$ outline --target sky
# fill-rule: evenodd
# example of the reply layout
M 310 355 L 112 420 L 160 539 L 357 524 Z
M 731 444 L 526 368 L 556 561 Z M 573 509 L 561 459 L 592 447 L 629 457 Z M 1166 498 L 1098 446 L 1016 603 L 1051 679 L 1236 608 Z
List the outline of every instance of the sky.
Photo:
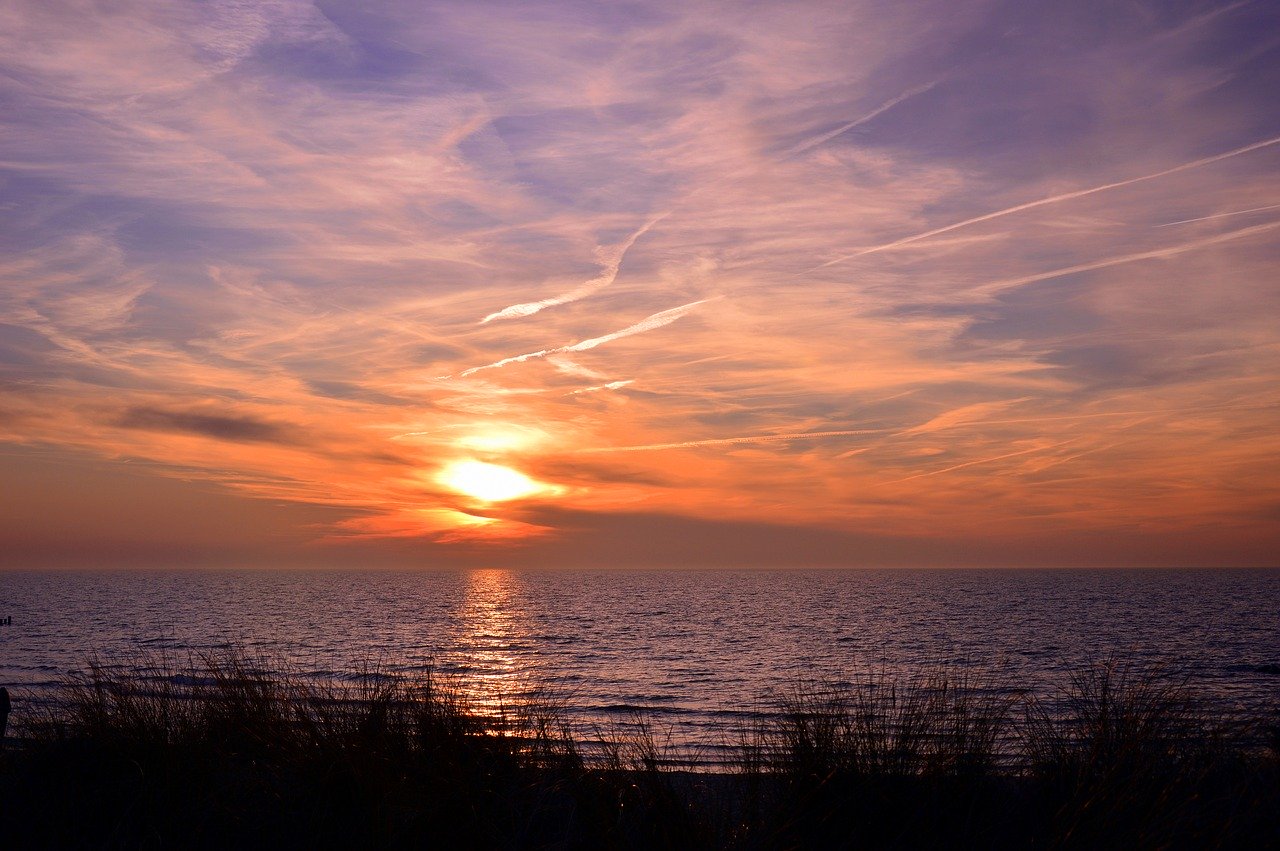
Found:
M 1280 538 L 1280 10 L 1273 0 L 1222 2 L 912 0 L 908 2 L 404 2 L 0 0 L 0 566 L 1112 566 L 1275 564 Z

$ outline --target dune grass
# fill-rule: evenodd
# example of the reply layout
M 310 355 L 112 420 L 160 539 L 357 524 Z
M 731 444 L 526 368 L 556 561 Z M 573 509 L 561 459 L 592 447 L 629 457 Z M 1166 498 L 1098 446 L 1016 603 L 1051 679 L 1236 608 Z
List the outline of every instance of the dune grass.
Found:
M 1273 730 L 1221 723 L 1181 684 L 1156 674 L 1104 663 L 1079 672 L 1062 694 L 1032 697 L 941 669 L 906 678 L 875 673 L 838 686 L 809 683 L 766 701 L 768 712 L 725 732 L 735 758 L 733 771 L 712 773 L 682 770 L 680 750 L 643 715 L 598 733 L 591 747 L 569 733 L 562 705 L 535 695 L 476 706 L 455 681 L 431 671 L 411 679 L 372 670 L 345 683 L 320 682 L 234 650 L 176 664 L 162 658 L 125 670 L 96 664 L 65 682 L 55 701 L 14 714 L 15 733 L 23 741 L 0 756 L 0 833 L 19 847 L 154 847 L 745 848 L 1262 848 L 1280 845 L 1280 760 Z

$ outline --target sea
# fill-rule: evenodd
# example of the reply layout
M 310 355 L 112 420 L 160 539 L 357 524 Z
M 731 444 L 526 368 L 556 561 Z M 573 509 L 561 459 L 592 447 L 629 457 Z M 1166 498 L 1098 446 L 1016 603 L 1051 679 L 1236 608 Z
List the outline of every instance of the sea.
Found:
M 428 669 L 446 675 L 476 701 L 489 703 L 532 692 L 552 696 L 580 729 L 643 716 L 667 740 L 691 752 L 714 754 L 737 719 L 773 712 L 776 698 L 803 684 L 850 683 L 867 676 L 908 679 L 941 669 L 993 687 L 1053 697 L 1086 665 L 1110 662 L 1179 679 L 1225 713 L 1275 712 L 1280 705 L 1280 570 L 901 570 L 513 570 L 425 571 L 179 570 L 162 571 L 0 572 L 0 652 L 0 679 L 21 702 L 51 699 L 59 682 L 95 662 L 124 672 L 144 670 L 160 657 L 176 663 L 235 647 L 264 664 L 330 682 L 352 681 L 372 670 L 415 677 Z

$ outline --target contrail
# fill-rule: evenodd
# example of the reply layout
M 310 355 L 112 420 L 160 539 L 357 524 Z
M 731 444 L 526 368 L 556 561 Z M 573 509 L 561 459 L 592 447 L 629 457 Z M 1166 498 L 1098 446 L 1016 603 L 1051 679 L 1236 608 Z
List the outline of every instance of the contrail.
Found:
M 640 322 L 616 332 L 582 341 L 575 344 L 508 357 L 490 364 L 466 369 L 457 375 L 466 377 L 482 370 L 497 368 L 512 364 L 545 357 L 556 354 L 585 351 L 620 339 L 660 328 L 681 318 L 695 308 L 714 299 L 704 299 L 653 314 Z
M 590 448 L 577 450 L 579 454 L 649 451 L 751 443 L 760 443 L 801 439 L 888 434 L 893 437 L 906 436 L 916 433 L 916 429 L 881 428 L 869 429 L 819 431 L 741 436 L 656 444 Z M 943 426 L 939 430 L 988 425 L 1014 424 L 1124 416 L 1145 416 L 1174 413 L 1174 410 L 1142 410 L 1118 411 L 1003 419 L 965 421 Z M 1047 446 L 965 463 L 944 469 L 919 474 L 895 481 L 902 481 L 949 471 L 955 469 L 1064 445 L 1081 439 L 1075 438 Z M 1247 405 L 1221 405 L 1200 407 L 1195 410 L 1259 410 L 1276 408 L 1276 404 Z
M 1165 248 L 1119 256 L 1016 278 L 988 283 L 968 290 L 972 293 L 987 295 L 1009 288 L 1068 275 L 1137 261 L 1174 256 L 1202 248 L 1272 230 L 1280 226 L 1279 220 Z
M 972 466 L 1038 452 L 1042 452 L 1072 443 L 1077 442 L 1083 438 L 1074 438 L 1045 446 L 1040 446 L 958 464 L 941 469 L 920 473 L 900 479 L 882 483 L 884 484 L 894 484 L 930 476 L 937 475 Z
M 1219 154 L 1185 163 L 1153 173 L 1071 192 L 1055 195 L 1014 206 L 879 245 L 866 248 L 831 260 L 814 267 L 808 271 L 829 267 L 854 258 L 895 248 L 965 227 L 1042 206 L 1069 200 L 1162 177 L 1207 165 L 1280 143 L 1280 137 L 1275 137 Z
M 565 357 L 550 357 L 549 361 L 559 372 L 579 378 L 586 378 L 602 382 L 608 378 L 604 373 L 591 369 Z
M 755 435 L 655 444 L 581 449 L 580 453 L 599 453 L 649 451 L 710 446 L 771 442 L 798 439 L 817 439 L 829 437 L 863 436 L 878 434 L 890 434 L 894 436 L 904 436 L 916 432 L 917 428 L 900 430 L 888 428 L 802 432 L 781 434 Z M 1000 420 L 977 420 L 957 423 L 942 427 L 949 429 L 977 425 L 1036 422 L 1044 420 L 1067 420 L 1111 416 L 1159 413 L 1150 411 L 1129 411 L 1032 418 Z
M 583 341 L 564 348 L 560 351 L 571 352 L 585 351 L 619 339 L 663 327 L 681 318 L 695 308 L 714 299 L 703 299 L 654 314 L 640 322 L 616 332 Z
M 580 453 L 602 453 L 648 451 L 739 444 L 758 443 L 802 439 L 812 439 L 879 434 L 891 431 L 887 429 L 861 429 L 859 430 L 843 430 L 743 436 L 726 438 L 699 440 L 671 443 L 583 449 Z
M 784 158 L 789 158 L 826 142 L 854 128 L 871 120 L 909 98 L 919 95 L 933 88 L 939 81 L 935 81 L 910 89 L 866 114 L 833 130 L 800 143 L 785 152 Z
M 1182 224 L 1198 222 L 1240 215 L 1273 210 L 1280 209 L 1280 204 L 1266 206 L 1243 210 L 1222 213 L 1189 219 L 1170 222 L 1159 225 L 1156 227 L 1168 227 Z
M 978 425 L 993 425 L 1016 424 L 1127 416 L 1146 416 L 1165 415 L 1181 413 L 1180 409 L 1147 409 L 1141 410 L 1115 411 L 999 419 L 977 420 L 960 422 L 944 427 L 948 429 L 952 429 Z M 1190 410 L 1198 412 L 1248 410 L 1269 410 L 1277 407 L 1276 403 L 1266 404 L 1225 404 L 1196 406 Z
M 966 420 L 939 427 L 937 430 L 950 430 L 975 426 L 1019 424 L 1060 421 L 1071 421 L 1085 419 L 1130 416 L 1146 416 L 1160 414 L 1168 414 L 1176 411 L 1167 410 L 1144 410 L 1101 412 L 1077 414 L 998 419 Z
M 861 436 L 877 434 L 891 434 L 895 436 L 904 436 L 916 433 L 920 426 L 907 429 L 866 429 L 805 432 L 781 434 L 756 435 L 656 444 L 581 449 L 580 453 L 603 453 L 643 451 L 781 441 L 796 439 L 817 439 L 829 437 Z M 1168 413 L 1163 411 L 1126 411 L 1056 416 L 994 420 L 977 420 L 960 422 L 939 427 L 939 430 L 960 428 L 977 425 L 1023 423 L 1057 420 L 1072 420 L 1098 417 L 1125 416 L 1159 413 Z
M 609 390 L 617 390 L 634 383 L 634 379 L 629 380 L 621 380 L 609 382 L 605 384 L 591 386 L 578 389 L 572 391 L 565 395 L 576 395 Z
M 616 278 L 625 255 L 638 239 L 670 213 L 666 212 L 651 218 L 622 242 L 609 251 L 602 250 L 598 253 L 601 266 L 601 273 L 567 293 L 537 301 L 512 305 L 484 317 L 479 324 L 502 319 L 518 318 L 533 315 L 544 309 L 570 303 L 587 297 L 609 286 Z

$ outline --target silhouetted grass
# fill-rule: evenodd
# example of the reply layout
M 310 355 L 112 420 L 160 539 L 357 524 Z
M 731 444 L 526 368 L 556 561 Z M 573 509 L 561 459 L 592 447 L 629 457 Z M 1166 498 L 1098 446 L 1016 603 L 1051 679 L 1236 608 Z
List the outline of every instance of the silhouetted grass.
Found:
M 1262 847 L 1280 845 L 1277 752 L 1264 750 L 1258 728 L 1232 727 L 1214 718 L 1183 682 L 1111 662 L 1074 673 L 1069 689 L 1054 702 L 1034 699 L 1026 704 L 1023 732 L 1028 775 L 1034 780 L 1043 807 L 1038 816 L 1065 845 L 1085 848 L 1110 843 L 1126 847 Z M 1272 808 L 1269 817 L 1258 807 L 1265 801 Z
M 842 687 L 802 684 L 778 701 L 776 713 L 741 738 L 757 822 L 769 831 L 767 843 L 780 847 L 1213 848 L 1280 848 L 1280 751 L 1264 745 L 1265 725 L 1220 722 L 1181 684 L 1156 672 L 1140 672 L 1110 662 L 1078 671 L 1062 694 L 1038 697 L 939 670 L 908 680 L 876 674 Z
M 1080 672 L 1061 695 L 1033 697 L 941 669 L 905 679 L 877 673 L 841 685 L 802 684 L 766 703 L 768 711 L 731 732 L 734 771 L 714 773 L 686 770 L 687 755 L 642 714 L 601 733 L 592 747 L 568 734 L 563 708 L 543 697 L 522 695 L 497 706 L 472 704 L 457 683 L 430 670 L 413 679 L 370 670 L 346 683 L 321 682 L 230 650 L 179 665 L 158 658 L 139 676 L 97 664 L 66 682 L 55 702 L 13 716 L 21 747 L 10 746 L 0 761 L 0 831 L 16 847 L 256 847 L 643 848 L 1266 848 L 1280 845 L 1280 755 L 1262 727 L 1227 729 L 1175 680 L 1106 663 Z
M 841 687 L 801 684 L 780 700 L 778 716 L 762 728 L 757 738 L 763 753 L 762 765 L 800 781 L 815 781 L 838 775 L 867 776 L 916 776 L 971 775 L 987 773 L 995 766 L 997 739 L 1008 718 L 1014 699 L 989 683 L 977 683 L 937 670 L 916 679 L 900 680 L 881 672 Z

